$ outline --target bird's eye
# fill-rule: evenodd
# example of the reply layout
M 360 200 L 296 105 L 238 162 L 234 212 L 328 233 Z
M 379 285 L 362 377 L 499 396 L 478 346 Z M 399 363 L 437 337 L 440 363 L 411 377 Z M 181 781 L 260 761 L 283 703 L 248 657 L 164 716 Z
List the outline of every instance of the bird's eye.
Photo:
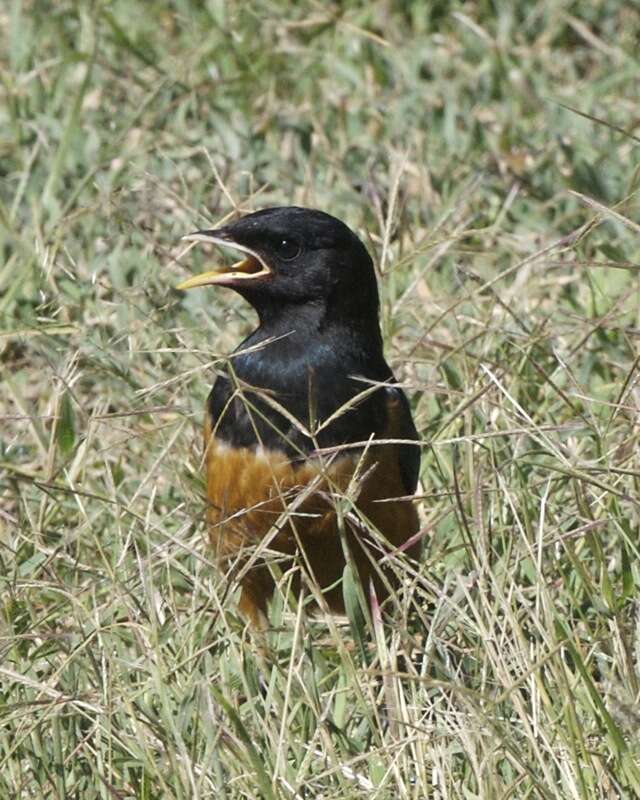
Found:
M 284 260 L 293 260 L 301 253 L 301 247 L 296 240 L 289 238 L 282 237 L 276 240 L 276 249 L 279 256 Z

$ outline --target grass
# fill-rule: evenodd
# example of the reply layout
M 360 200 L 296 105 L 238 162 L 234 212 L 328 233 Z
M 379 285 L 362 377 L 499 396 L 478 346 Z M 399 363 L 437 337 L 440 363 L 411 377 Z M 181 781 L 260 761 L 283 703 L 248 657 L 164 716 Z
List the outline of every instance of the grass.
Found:
M 635 4 L 616 2 L 442 2 L 300 3 L 10 1 L 2 9 L 2 103 L 0 107 L 0 370 L 0 798 L 634 798 L 640 794 L 639 411 L 640 270 L 638 16 Z M 250 638 L 235 612 L 233 584 L 212 565 L 204 541 L 200 440 L 203 403 L 216 369 L 254 321 L 241 301 L 220 290 L 178 294 L 173 286 L 197 268 L 196 255 L 179 264 L 179 236 L 234 211 L 293 202 L 325 208 L 348 221 L 367 241 L 379 271 L 387 355 L 409 390 L 423 446 L 421 500 L 426 549 L 419 571 L 408 565 L 393 624 L 315 619 L 278 597 L 267 642 Z

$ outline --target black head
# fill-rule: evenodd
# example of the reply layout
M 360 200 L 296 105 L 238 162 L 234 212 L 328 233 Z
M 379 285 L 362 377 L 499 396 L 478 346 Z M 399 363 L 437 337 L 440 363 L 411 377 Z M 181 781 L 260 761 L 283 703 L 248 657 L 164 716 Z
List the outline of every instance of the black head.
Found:
M 371 258 L 359 238 L 340 220 L 320 211 L 296 207 L 273 207 L 250 214 L 220 229 L 199 231 L 184 238 L 193 241 L 203 241 L 240 250 L 246 257 L 231 267 L 214 270 L 186 281 L 179 288 L 216 284 L 233 288 L 253 305 L 262 319 L 291 306 L 310 306 L 323 309 L 328 316 L 350 317 L 354 323 L 359 318 L 377 318 L 378 300 L 376 280 Z

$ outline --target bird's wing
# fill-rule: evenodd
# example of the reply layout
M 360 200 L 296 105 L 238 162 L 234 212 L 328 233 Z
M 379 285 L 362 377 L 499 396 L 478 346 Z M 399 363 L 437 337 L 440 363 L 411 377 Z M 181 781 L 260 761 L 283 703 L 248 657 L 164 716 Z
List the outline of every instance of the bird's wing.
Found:
M 416 444 L 405 443 L 398 445 L 398 451 L 399 467 L 403 485 L 407 494 L 415 494 L 418 482 L 421 454 L 418 434 L 413 421 L 408 400 L 404 392 L 399 387 L 387 387 L 385 391 L 386 395 L 386 422 L 384 434 L 384 438 L 403 440 L 414 440 Z

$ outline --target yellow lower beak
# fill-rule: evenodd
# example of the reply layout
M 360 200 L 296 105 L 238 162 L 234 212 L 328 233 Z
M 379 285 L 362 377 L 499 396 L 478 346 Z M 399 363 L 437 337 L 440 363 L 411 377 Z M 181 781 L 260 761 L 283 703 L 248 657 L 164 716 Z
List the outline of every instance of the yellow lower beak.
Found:
M 230 281 L 244 280 L 248 280 L 268 275 L 269 271 L 256 259 L 250 256 L 240 261 L 235 263 L 229 267 L 222 267 L 215 270 L 205 272 L 188 279 L 176 286 L 177 290 L 185 290 L 208 285 L 223 284 Z

